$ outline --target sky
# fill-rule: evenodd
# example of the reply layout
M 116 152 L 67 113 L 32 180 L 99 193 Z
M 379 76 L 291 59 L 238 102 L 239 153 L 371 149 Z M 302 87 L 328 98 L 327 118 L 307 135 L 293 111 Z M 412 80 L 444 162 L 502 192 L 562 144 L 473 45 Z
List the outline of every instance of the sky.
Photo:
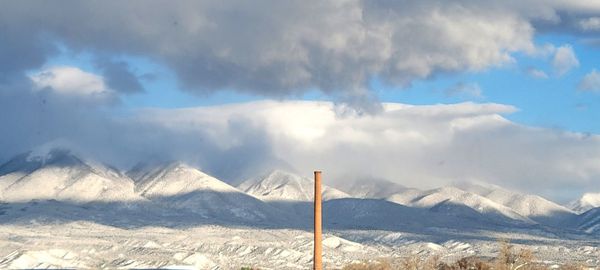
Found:
M 385 179 L 409 186 L 427 188 L 463 181 L 491 183 L 526 192 L 531 192 L 564 202 L 588 192 L 600 192 L 600 1 L 569 1 L 358 1 L 148 1 L 63 1 L 59 3 L 32 1 L 0 2 L 0 163 L 19 153 L 62 147 L 125 170 L 139 162 L 185 161 L 233 184 L 271 169 L 280 168 L 308 175 L 315 169 L 322 169 L 332 181 Z

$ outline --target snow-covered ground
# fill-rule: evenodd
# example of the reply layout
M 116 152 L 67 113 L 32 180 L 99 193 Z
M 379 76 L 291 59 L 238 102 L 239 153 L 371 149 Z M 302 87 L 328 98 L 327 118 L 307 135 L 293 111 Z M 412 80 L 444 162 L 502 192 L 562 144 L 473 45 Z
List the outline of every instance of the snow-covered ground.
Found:
M 312 180 L 284 171 L 276 171 L 248 180 L 237 188 L 183 163 L 160 164 L 155 166 L 141 165 L 126 173 L 107 166 L 82 159 L 66 151 L 53 151 L 44 156 L 20 155 L 0 167 L 0 268 L 157 268 L 238 269 L 244 265 L 265 269 L 306 269 L 311 265 L 312 243 L 311 227 L 312 199 Z M 535 195 L 517 193 L 495 186 L 466 183 L 429 190 L 408 188 L 389 182 L 373 182 L 334 188 L 324 185 L 324 229 L 325 264 L 330 268 L 338 268 L 355 261 L 379 258 L 398 260 L 404 257 L 437 255 L 449 262 L 468 256 L 494 257 L 498 252 L 498 239 L 506 239 L 519 246 L 528 246 L 539 261 L 552 265 L 567 261 L 583 263 L 591 267 L 600 267 L 600 208 L 592 208 L 581 214 L 582 208 L 570 209 Z
M 166 268 L 217 269 L 239 269 L 243 266 L 251 266 L 263 269 L 308 269 L 312 262 L 312 235 L 309 231 L 290 229 L 270 229 L 229 227 L 209 225 L 186 228 L 146 227 L 125 229 L 88 222 L 79 221 L 61 224 L 0 225 L 0 269 L 60 267 L 75 268 Z M 499 248 L 494 238 L 508 238 L 532 249 L 538 259 L 552 265 L 564 260 L 567 253 L 569 260 L 582 262 L 594 267 L 600 264 L 600 241 L 561 240 L 518 233 L 498 234 L 487 232 L 481 235 L 463 235 L 447 232 L 441 235 L 424 235 L 399 232 L 362 230 L 337 231 L 325 231 L 324 240 L 324 261 L 327 269 L 338 268 L 353 261 L 380 258 L 401 258 L 415 255 L 424 257 L 435 254 L 440 255 L 443 260 L 452 261 L 469 255 L 494 256 Z

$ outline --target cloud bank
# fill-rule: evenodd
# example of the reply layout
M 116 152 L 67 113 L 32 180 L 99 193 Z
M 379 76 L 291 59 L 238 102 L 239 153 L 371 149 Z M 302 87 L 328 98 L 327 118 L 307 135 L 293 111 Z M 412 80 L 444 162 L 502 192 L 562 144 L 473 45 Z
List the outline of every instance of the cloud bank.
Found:
M 600 175 L 600 136 L 565 132 L 524 126 L 513 123 L 502 116 L 513 112 L 517 109 L 508 105 L 466 103 L 447 105 L 416 106 L 390 103 L 383 104 L 383 111 L 378 115 L 347 114 L 340 116 L 341 105 L 328 102 L 304 101 L 266 101 L 182 109 L 143 109 L 124 116 L 102 114 L 89 109 L 90 105 L 71 106 L 69 113 L 60 108 L 71 102 L 51 91 L 37 91 L 24 98 L 22 92 L 13 93 L 10 104 L 3 96 L 0 105 L 12 109 L 13 115 L 0 115 L 0 121 L 10 127 L 0 134 L 1 158 L 5 160 L 14 154 L 41 147 L 66 146 L 86 156 L 126 169 L 138 162 L 157 162 L 183 160 L 227 181 L 235 183 L 271 169 L 281 168 L 307 175 L 316 168 L 325 171 L 329 182 L 382 177 L 408 186 L 431 187 L 448 184 L 454 181 L 483 181 L 548 196 L 561 200 L 571 199 L 583 191 L 597 188 L 595 181 Z
M 369 90 L 369 81 L 374 78 L 395 86 L 405 86 L 413 81 L 448 72 L 477 71 L 514 62 L 511 54 L 517 52 L 533 54 L 538 50 L 533 41 L 534 33 L 555 32 L 572 33 L 592 37 L 596 34 L 600 4 L 592 1 L 471 1 L 467 0 L 445 1 L 364 1 L 356 0 L 334 1 L 283 1 L 264 0 L 256 2 L 236 1 L 157 1 L 108 2 L 104 1 L 65 1 L 60 4 L 35 1 L 14 1 L 2 3 L 0 10 L 0 73 L 5 76 L 38 67 L 50 56 L 57 52 L 56 44 L 102 56 L 125 55 L 144 57 L 169 67 L 176 73 L 182 88 L 198 93 L 209 93 L 225 89 L 277 98 L 295 96 L 315 89 L 359 107 L 375 99 Z M 108 60 L 100 65 L 113 88 L 125 92 L 138 92 L 142 90 L 134 75 L 127 70 L 126 64 Z M 556 72 L 563 74 L 574 65 L 569 49 L 561 47 L 555 59 Z

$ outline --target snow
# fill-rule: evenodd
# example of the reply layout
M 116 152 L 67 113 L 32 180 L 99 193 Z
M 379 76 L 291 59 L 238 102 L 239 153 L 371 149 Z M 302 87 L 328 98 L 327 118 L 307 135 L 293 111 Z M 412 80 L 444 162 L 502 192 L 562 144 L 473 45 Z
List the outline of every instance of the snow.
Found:
M 577 213 L 583 213 L 593 208 L 600 207 L 600 193 L 585 193 L 581 198 L 575 201 L 572 202 L 567 206 L 571 209 Z
M 12 171 L 0 177 L 0 199 L 9 202 L 25 202 L 36 199 L 46 200 L 51 199 L 82 202 L 97 201 L 129 201 L 142 199 L 133 192 L 134 184 L 132 180 L 118 172 L 108 167 L 90 162 L 83 161 L 70 153 L 61 151 L 53 151 L 41 162 L 32 167 L 32 162 L 25 159 L 21 156 L 8 162 L 11 167 Z M 17 169 L 20 164 L 27 169 Z M 3 166 L 6 170 L 10 166 Z
M 487 198 L 497 203 L 505 206 L 511 209 L 515 212 L 530 219 L 543 224 L 556 225 L 566 221 L 575 217 L 575 213 L 569 209 L 565 207 L 536 195 L 526 194 L 510 191 L 494 185 L 486 184 L 462 183 L 457 185 L 464 190 L 471 191 Z
M 325 238 L 322 243 L 323 246 L 332 249 L 339 249 L 348 252 L 355 252 L 359 251 L 362 247 L 362 245 L 361 244 L 346 240 L 342 238 L 335 236 L 331 236 L 326 238 Z
M 284 220 L 288 215 L 247 194 L 232 186 L 183 163 L 177 162 L 162 166 L 152 166 L 148 167 L 138 166 L 127 174 L 135 180 L 135 191 L 140 195 L 148 199 L 176 209 L 186 209 L 207 218 L 213 218 L 217 217 L 228 221 L 247 222 L 255 222 L 268 221 L 275 222 Z
M 510 208 L 474 193 L 467 192 L 455 187 L 445 187 L 427 191 L 419 192 L 412 191 L 412 190 L 390 196 L 387 200 L 409 206 L 425 208 L 430 208 L 442 203 L 447 204 L 463 205 L 480 213 L 499 218 L 506 218 L 527 223 L 535 223 Z
M 313 180 L 287 172 L 277 170 L 234 187 L 191 166 L 180 162 L 137 166 L 126 174 L 105 165 L 86 160 L 65 151 L 49 151 L 44 157 L 21 155 L 0 166 L 0 268 L 147 268 L 180 269 L 237 269 L 248 266 L 264 269 L 305 269 L 312 261 L 312 236 L 311 232 Z M 594 208 L 580 215 L 538 196 L 513 192 L 492 185 L 462 184 L 423 191 L 383 182 L 375 182 L 383 184 L 355 184 L 346 190 L 354 196 L 328 186 L 323 187 L 324 260 L 328 268 L 339 268 L 348 263 L 380 257 L 400 258 L 415 254 L 419 256 L 440 255 L 443 260 L 451 261 L 467 256 L 493 256 L 497 250 L 496 239 L 508 239 L 535 250 L 536 259 L 560 266 L 567 253 L 571 259 L 595 267 L 600 265 L 600 208 Z
M 148 198 L 172 196 L 207 190 L 218 192 L 239 192 L 239 190 L 184 163 L 176 162 L 165 166 L 153 167 L 146 170 L 137 168 L 137 171 L 127 173 L 135 180 L 136 187 L 135 189 L 140 195 Z
M 146 227 L 126 229 L 89 223 L 65 223 L 44 225 L 0 225 L 0 268 L 38 268 L 42 267 L 61 268 L 96 268 L 112 269 L 116 268 L 205 269 L 240 269 L 244 265 L 264 269 L 305 269 L 312 262 L 312 233 L 303 230 L 287 229 L 236 228 L 220 226 L 196 226 L 184 229 L 174 228 Z M 384 257 L 391 258 L 402 258 L 413 254 L 438 255 L 444 260 L 451 260 L 475 253 L 491 257 L 497 250 L 498 244 L 493 240 L 484 241 L 458 233 L 445 236 L 405 235 L 407 241 L 400 244 L 374 240 L 391 233 L 386 231 L 325 230 L 323 243 L 325 267 L 335 269 L 352 262 Z M 544 238 L 515 234 L 506 234 L 497 236 L 520 241 L 518 245 L 537 248 L 536 255 L 539 259 L 554 262 L 568 249 L 570 258 L 596 265 L 600 252 L 597 247 L 599 240 L 593 240 L 584 248 L 578 248 L 578 241 Z M 156 243 L 154 247 L 144 247 L 149 240 Z M 7 241 L 10 234 L 13 240 Z M 231 242 L 233 236 L 239 237 Z
M 578 220 L 577 228 L 584 231 L 588 233 L 600 233 L 600 207 L 598 208 L 593 208 L 581 214 L 579 219 Z
M 522 215 L 529 217 L 550 216 L 557 213 L 572 213 L 572 211 L 565 207 L 536 195 L 526 194 L 507 190 L 500 187 L 488 184 L 486 185 L 469 183 L 471 184 L 464 183 L 458 186 L 465 190 L 474 192 L 491 200 L 511 208 Z
M 292 173 L 280 170 L 275 170 L 261 177 L 250 179 L 237 186 L 245 192 L 265 201 L 299 201 L 312 202 L 314 191 L 314 180 L 299 176 Z M 341 191 L 323 184 L 322 189 L 322 197 L 324 201 L 350 197 L 349 195 Z

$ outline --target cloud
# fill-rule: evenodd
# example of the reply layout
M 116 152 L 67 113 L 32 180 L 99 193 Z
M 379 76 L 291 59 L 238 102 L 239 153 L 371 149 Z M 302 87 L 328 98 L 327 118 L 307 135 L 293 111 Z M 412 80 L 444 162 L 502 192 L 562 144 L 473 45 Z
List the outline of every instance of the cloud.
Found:
M 64 66 L 55 66 L 40 71 L 29 76 L 38 90 L 45 89 L 49 89 L 58 93 L 66 95 L 85 96 L 93 96 L 100 97 L 110 95 L 112 91 L 105 83 L 103 78 L 95 74 L 86 72 L 76 67 Z
M 136 75 L 131 71 L 128 63 L 123 61 L 112 61 L 104 59 L 101 59 L 96 62 L 97 67 L 102 70 L 102 74 L 105 79 L 107 84 L 110 88 L 122 93 L 136 93 L 143 92 L 144 88 Z
M 531 67 L 526 70 L 527 75 L 528 75 L 533 78 L 540 79 L 548 79 L 549 77 L 545 71 Z
M 464 103 L 449 105 L 416 106 L 392 103 L 383 103 L 383 111 L 376 115 L 347 115 L 340 117 L 338 105 L 328 102 L 292 101 L 281 102 L 267 101 L 181 109 L 149 109 L 137 110 L 123 116 L 102 114 L 102 107 L 96 109 L 81 105 L 70 105 L 69 111 L 62 109 L 68 104 L 58 95 L 47 95 L 53 92 L 31 92 L 26 95 L 21 91 L 14 91 L 8 103 L 4 91 L 0 104 L 2 109 L 13 113 L 0 115 L 0 121 L 11 128 L 4 130 L 0 135 L 1 158 L 5 160 L 12 155 L 52 141 L 68 142 L 82 152 L 96 159 L 125 169 L 141 161 L 184 160 L 227 181 L 236 182 L 274 168 L 283 168 L 305 174 L 315 169 L 325 170 L 328 181 L 342 181 L 346 179 L 372 177 L 384 178 L 410 186 L 429 187 L 442 185 L 459 180 L 477 180 L 555 197 L 574 195 L 582 190 L 596 188 L 595 180 L 600 176 L 600 137 L 525 126 L 513 123 L 502 116 L 516 111 L 515 107 L 499 104 Z
M 482 91 L 478 83 L 466 83 L 460 82 L 445 90 L 445 94 L 448 96 L 452 97 L 475 98 L 479 98 L 477 99 L 483 98 L 483 96 Z
M 596 31 L 600 30 L 600 17 L 590 17 L 592 18 L 588 18 L 580 20 L 579 23 L 580 26 L 583 31 Z
M 514 107 L 498 104 L 485 104 L 465 103 L 449 105 L 415 106 L 400 104 L 384 104 L 384 112 L 375 116 L 337 116 L 335 105 L 325 102 L 279 102 L 265 101 L 214 107 L 174 110 L 156 110 L 144 111 L 139 117 L 149 122 L 155 122 L 174 131 L 182 128 L 188 132 L 201 131 L 212 135 L 203 137 L 223 149 L 231 149 L 253 141 L 236 139 L 241 130 L 232 130 L 229 124 L 243 122 L 245 127 L 250 127 L 260 135 L 260 143 L 268 146 L 270 160 L 276 160 L 300 172 L 310 172 L 316 168 L 324 170 L 331 181 L 341 181 L 355 177 L 382 177 L 410 186 L 427 187 L 443 185 L 455 180 L 479 180 L 546 195 L 566 194 L 594 187 L 595 181 L 600 175 L 600 167 L 595 161 L 600 159 L 600 147 L 600 137 L 535 128 L 515 124 L 500 115 L 516 111 Z M 260 168 L 273 167 L 266 161 Z
M 569 45 L 564 45 L 559 47 L 558 47 L 552 61 L 552 65 L 555 71 L 558 76 L 562 76 L 569 72 L 570 70 L 579 66 L 579 62 L 571 46 Z
M 369 91 L 369 81 L 374 77 L 396 86 L 405 86 L 416 80 L 429 78 L 437 73 L 480 71 L 514 62 L 513 52 L 535 53 L 534 34 L 539 30 L 570 32 L 580 30 L 572 27 L 573 21 L 596 18 L 600 11 L 600 5 L 584 1 L 529 1 L 525 3 L 510 1 L 358 1 L 278 1 L 266 0 L 255 4 L 242 1 L 151 1 L 110 4 L 100 1 L 68 1 L 58 5 L 28 1 L 3 2 L 0 11 L 1 36 L 0 69 L 18 71 L 38 67 L 53 53 L 56 42 L 73 49 L 112 56 L 129 55 L 147 58 L 173 69 L 183 89 L 197 93 L 209 93 L 225 89 L 277 98 L 292 97 L 317 89 L 342 101 L 350 101 L 359 106 L 368 106 L 375 101 Z M 104 74 L 116 90 L 140 91 L 138 86 L 129 74 L 119 79 Z M 570 66 L 569 58 L 558 57 L 559 72 L 566 72 Z M 126 70 L 121 64 L 113 67 Z M 124 83 L 130 87 L 116 86 Z
M 597 70 L 593 69 L 590 73 L 586 74 L 579 83 L 577 88 L 581 91 L 600 92 L 600 74 Z

